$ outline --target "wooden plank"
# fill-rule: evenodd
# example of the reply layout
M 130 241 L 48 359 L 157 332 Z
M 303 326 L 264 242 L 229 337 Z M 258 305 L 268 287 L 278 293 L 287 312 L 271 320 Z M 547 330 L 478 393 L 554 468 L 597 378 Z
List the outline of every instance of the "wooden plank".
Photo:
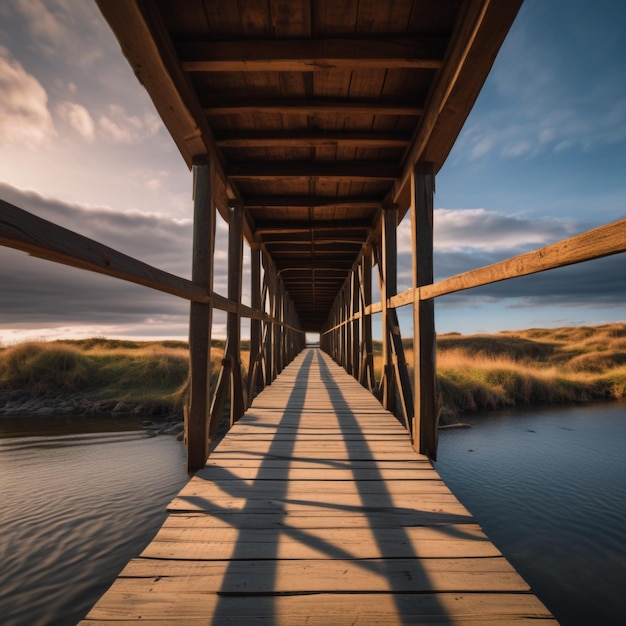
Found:
M 390 413 L 383 410 L 359 383 L 321 354 L 305 350 L 257 398 L 267 408 L 249 410 L 170 505 L 170 516 L 139 558 L 133 559 L 87 618 L 123 622 L 133 616 L 145 623 L 155 620 L 190 623 L 252 623 L 260 615 L 273 623 L 303 624 L 323 614 L 322 624 L 338 624 L 347 613 L 352 623 L 372 624 L 447 623 L 522 623 L 526 618 L 551 617 L 520 577 L 440 479 L 427 458 L 414 452 L 404 429 Z
M 219 608 L 220 624 L 235 626 L 244 622 L 253 625 L 268 624 L 268 619 L 290 626 L 327 626 L 331 623 L 335 626 L 403 626 L 422 623 L 457 625 L 470 624 L 474 626 L 496 624 L 500 626 L 537 623 L 538 618 L 548 623 L 556 623 L 545 608 L 533 595 L 516 593 L 458 593 L 417 594 L 411 593 L 341 594 L 278 596 L 259 601 L 258 597 L 202 595 L 182 591 L 176 594 L 124 593 L 113 590 L 92 611 L 82 626 L 99 622 L 94 620 L 112 620 L 118 623 L 129 615 L 142 622 L 153 620 L 161 625 L 167 620 L 172 624 L 191 624 L 192 619 L 206 625 L 208 615 L 215 615 Z
M 204 595 L 211 593 L 249 595 L 271 593 L 278 587 L 286 594 L 320 592 L 359 592 L 386 591 L 419 593 L 436 591 L 449 592 L 462 588 L 468 592 L 521 592 L 528 591 L 528 586 L 505 559 L 487 557 L 459 559 L 391 559 L 384 561 L 373 559 L 366 562 L 338 559 L 330 561 L 311 560 L 207 561 L 194 565 L 205 573 L 188 576 L 159 575 L 152 580 L 119 577 L 110 589 L 115 593 L 130 593 L 143 592 L 156 597 L 172 593 L 196 593 Z M 190 562 L 189 569 L 194 569 Z
M 367 196 L 337 197 L 311 196 L 304 195 L 300 196 L 281 195 L 279 196 L 260 196 L 246 195 L 245 200 L 245 206 L 251 209 L 262 208 L 273 209 L 298 207 L 313 208 L 336 208 L 334 209 L 358 207 L 365 209 L 377 209 L 380 205 L 380 199 Z
M 479 525 L 441 525 L 437 527 L 353 528 L 311 528 L 306 530 L 286 527 L 279 540 L 276 529 L 260 528 L 241 537 L 241 529 L 229 527 L 216 528 L 211 526 L 164 526 L 141 555 L 147 558 L 171 558 L 187 560 L 220 559 L 230 559 L 233 549 L 239 548 L 239 558 L 251 559 L 264 558 L 281 558 L 300 559 L 319 558 L 321 546 L 343 550 L 346 558 L 362 559 L 379 558 L 440 558 L 493 557 L 502 555 L 482 532 Z M 180 544 L 186 544 L 184 555 L 181 550 Z M 167 554 L 157 554 L 166 550 Z
M 419 117 L 425 112 L 422 105 L 413 101 L 372 99 L 324 98 L 297 99 L 293 98 L 276 99 L 260 98 L 255 99 L 226 97 L 216 99 L 210 94 L 200 94 L 204 113 L 210 116 L 223 115 L 253 114 L 258 115 L 309 115 L 338 114 L 343 116 L 352 115 L 366 115 L 371 116 L 382 115 L 412 117 Z
M 318 513 L 332 516 L 337 511 L 352 510 L 366 517 L 369 510 L 386 511 L 393 516 L 400 509 L 414 513 L 416 498 L 414 494 L 405 494 L 395 497 L 368 495 L 365 505 L 360 495 L 343 495 L 334 502 L 328 502 L 328 494 L 310 494 L 303 499 L 277 498 L 270 500 L 261 497 L 257 499 L 249 497 L 239 498 L 231 497 L 209 499 L 201 494 L 199 495 L 182 495 L 174 499 L 167 507 L 167 511 L 203 511 L 215 514 L 221 514 L 225 512 L 265 513 L 301 511 L 314 511 Z M 469 515 L 468 511 L 452 496 L 435 494 L 431 496 L 420 495 L 420 512 L 436 513 L 442 524 L 453 521 L 448 517 Z
M 369 133 L 328 131 L 324 132 L 298 131 L 248 132 L 221 132 L 216 136 L 215 144 L 223 148 L 279 147 L 307 147 L 311 148 L 347 146 L 368 147 L 404 147 L 409 144 L 410 139 L 405 133 L 385 133 L 381 132 Z M 245 205 L 249 206 L 247 200 Z
M 177 46 L 183 70 L 190 72 L 296 72 L 327 71 L 333 69 L 359 70 L 376 68 L 385 69 L 389 68 L 434 69 L 440 68 L 447 41 L 442 38 L 395 37 L 391 39 L 374 38 L 360 39 L 355 37 L 343 39 L 334 38 L 322 39 L 246 39 L 225 41 L 213 40 L 179 42 Z
M 320 177 L 338 179 L 347 179 L 352 181 L 365 180 L 393 180 L 398 177 L 399 172 L 397 164 L 391 161 L 310 161 L 266 161 L 230 162 L 227 173 L 228 178 L 234 180 L 248 180 L 252 179 L 269 181 L 276 180 L 281 181 L 287 178 L 301 178 Z

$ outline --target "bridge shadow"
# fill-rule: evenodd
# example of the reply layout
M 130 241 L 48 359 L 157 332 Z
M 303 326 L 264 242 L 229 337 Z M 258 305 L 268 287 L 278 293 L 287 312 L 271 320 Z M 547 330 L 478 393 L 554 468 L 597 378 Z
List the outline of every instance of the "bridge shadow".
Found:
M 250 471 L 250 482 L 237 476 L 236 472 L 218 465 L 208 467 L 196 474 L 196 479 L 209 480 L 228 496 L 242 500 L 242 507 L 220 506 L 218 499 L 211 501 L 200 496 L 180 496 L 194 508 L 200 508 L 237 530 L 237 536 L 222 578 L 212 623 L 232 621 L 232 597 L 246 598 L 253 591 L 255 613 L 268 624 L 285 623 L 276 614 L 276 595 L 304 593 L 297 584 L 286 590 L 279 587 L 280 544 L 286 540 L 303 546 L 307 560 L 326 561 L 349 561 L 351 566 L 376 577 L 381 582 L 375 591 L 352 588 L 344 582 L 341 588 L 318 591 L 320 604 L 324 602 L 324 593 L 388 593 L 396 605 L 396 623 L 413 624 L 416 616 L 408 614 L 407 595 L 430 593 L 433 589 L 427 572 L 414 547 L 414 541 L 408 529 L 416 526 L 429 525 L 448 538 L 478 539 L 454 525 L 473 522 L 471 517 L 418 508 L 419 502 L 414 506 L 397 506 L 353 410 L 320 353 L 310 349 L 303 359 L 276 429 L 279 436 L 270 441 L 266 452 L 245 451 L 245 442 L 241 443 L 241 455 L 259 459 L 258 469 Z M 318 372 L 323 388 L 328 395 L 347 453 L 347 459 L 315 458 L 296 452 L 300 424 L 305 413 L 307 386 L 312 373 Z M 354 503 L 342 502 L 342 493 L 317 494 L 314 498 L 304 490 L 301 496 L 289 489 L 292 465 L 304 464 L 314 467 L 337 468 L 349 471 L 359 499 Z M 363 555 L 352 552 L 350 542 L 341 542 L 325 536 L 325 529 L 341 528 L 333 523 L 337 516 L 352 518 L 347 527 L 356 519 L 359 527 L 367 530 L 374 546 Z M 264 541 L 261 588 L 246 590 L 241 564 L 259 558 L 251 555 L 250 545 L 259 541 L 259 533 Z M 315 512 L 317 518 L 309 526 L 293 523 L 295 512 Z M 398 559 L 410 562 L 410 570 L 398 575 Z M 437 606 L 439 620 L 446 614 L 442 606 Z M 295 484 L 307 484 L 300 478 Z M 288 427 L 281 429 L 281 424 L 288 422 Z M 319 572 L 323 576 L 323 564 Z

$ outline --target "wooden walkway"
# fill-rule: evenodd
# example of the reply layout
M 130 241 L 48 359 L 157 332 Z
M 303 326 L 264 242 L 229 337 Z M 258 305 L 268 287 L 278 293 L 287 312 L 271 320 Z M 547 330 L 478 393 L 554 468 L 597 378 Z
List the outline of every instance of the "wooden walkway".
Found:
M 205 468 L 197 473 L 169 506 L 170 516 L 139 558 L 133 559 L 81 624 L 90 625 L 108 621 L 118 624 L 236 625 L 309 625 L 313 626 L 439 624 L 517 624 L 541 619 L 557 623 L 441 480 L 428 460 L 414 452 L 404 429 L 371 395 L 322 352 L 306 349 L 255 401 L 242 420 L 234 426 L 209 459 Z

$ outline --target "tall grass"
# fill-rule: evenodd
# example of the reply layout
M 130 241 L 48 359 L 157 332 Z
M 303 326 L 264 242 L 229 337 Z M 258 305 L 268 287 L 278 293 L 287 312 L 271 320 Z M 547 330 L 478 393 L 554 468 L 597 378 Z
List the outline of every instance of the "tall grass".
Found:
M 442 414 L 446 416 L 472 411 L 518 405 L 583 401 L 598 399 L 626 399 L 626 323 L 608 325 L 543 329 L 464 336 L 456 333 L 439 336 L 437 340 L 437 380 L 442 399 Z M 412 364 L 413 358 L 411 342 L 407 341 L 405 345 L 407 363 Z M 375 356 L 375 369 L 380 377 L 382 356 Z
M 437 342 L 437 375 L 444 415 L 522 404 L 582 401 L 603 398 L 626 398 L 626 323 L 591 327 L 575 327 L 543 329 L 464 336 L 456 333 L 439 336 Z M 94 338 L 86 340 L 47 343 L 31 342 L 0 349 L 0 390 L 25 390 L 34 395 L 87 392 L 98 398 L 134 402 L 167 404 L 179 408 L 183 403 L 188 389 L 188 346 L 185 341 L 139 342 Z M 219 373 L 224 350 L 224 341 L 214 341 L 211 353 L 213 386 Z M 382 360 L 380 342 L 374 342 L 375 368 L 379 379 Z M 406 359 L 410 365 L 413 359 L 411 342 L 405 340 Z M 242 363 L 245 369 L 249 355 L 247 342 L 242 353 Z

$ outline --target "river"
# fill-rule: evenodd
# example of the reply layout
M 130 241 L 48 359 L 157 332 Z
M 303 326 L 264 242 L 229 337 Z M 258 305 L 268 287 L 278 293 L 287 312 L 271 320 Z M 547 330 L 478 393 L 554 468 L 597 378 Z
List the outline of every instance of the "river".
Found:
M 626 404 L 611 403 L 536 410 L 492 412 L 464 419 L 472 428 L 441 431 L 438 469 L 445 481 L 563 625 L 619 625 L 626 622 L 626 535 Z M 152 537 L 165 518 L 165 506 L 187 481 L 184 446 L 170 436 L 151 437 L 135 423 L 105 419 L 0 419 L 0 586 L 0 618 L 3 626 L 70 626 L 83 617 L 131 557 L 137 555 Z
M 490 538 L 504 553 L 537 594 L 563 625 L 624 625 L 626 621 L 626 403 L 608 403 L 540 409 L 492 412 L 464 419 L 472 428 L 440 431 L 439 461 L 434 465 L 448 485 L 473 514 Z
M 86 614 L 130 558 L 140 552 L 163 522 L 167 503 L 187 481 L 184 446 L 172 436 L 151 437 L 135 423 L 104 418 L 46 418 L 0 419 L 0 515 L 0 623 L 4 626 L 72 626 Z

